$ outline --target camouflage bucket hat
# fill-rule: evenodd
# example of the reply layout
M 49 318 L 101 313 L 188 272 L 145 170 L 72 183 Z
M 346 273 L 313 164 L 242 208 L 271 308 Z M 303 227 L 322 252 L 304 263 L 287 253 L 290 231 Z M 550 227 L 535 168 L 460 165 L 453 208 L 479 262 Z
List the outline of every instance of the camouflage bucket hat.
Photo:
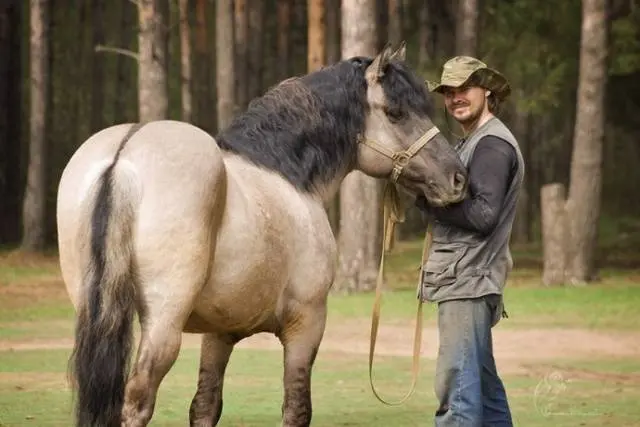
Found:
M 448 61 L 444 64 L 440 82 L 426 82 L 430 91 L 441 93 L 444 87 L 459 87 L 467 83 L 471 85 L 481 87 L 491 91 L 496 95 L 498 99 L 503 100 L 508 97 L 511 91 L 510 86 L 506 78 L 497 71 L 490 68 L 483 62 L 475 58 L 467 56 L 456 56 Z

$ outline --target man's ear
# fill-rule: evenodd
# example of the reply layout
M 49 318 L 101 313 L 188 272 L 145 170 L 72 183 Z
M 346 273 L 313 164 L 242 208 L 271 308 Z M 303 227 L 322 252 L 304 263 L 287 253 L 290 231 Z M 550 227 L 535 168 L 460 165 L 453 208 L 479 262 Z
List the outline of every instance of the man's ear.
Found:
M 486 97 L 488 98 L 491 94 L 492 92 L 490 90 L 486 90 L 485 97 Z

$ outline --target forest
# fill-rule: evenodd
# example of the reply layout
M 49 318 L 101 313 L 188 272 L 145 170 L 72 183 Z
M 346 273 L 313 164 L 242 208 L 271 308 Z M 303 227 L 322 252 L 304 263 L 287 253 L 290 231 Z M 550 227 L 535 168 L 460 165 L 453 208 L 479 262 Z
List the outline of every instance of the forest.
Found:
M 90 135 L 112 124 L 168 118 L 190 122 L 214 135 L 253 99 L 284 78 L 309 72 L 355 54 L 373 56 L 387 43 L 407 43 L 407 62 L 426 79 L 436 79 L 445 60 L 460 53 L 476 56 L 508 77 L 514 92 L 499 114 L 516 135 L 525 157 L 527 172 L 513 235 L 514 244 L 544 245 L 551 257 L 568 252 L 560 273 L 549 272 L 548 282 L 588 281 L 596 277 L 598 237 L 603 227 L 614 230 L 621 240 L 640 231 L 640 198 L 636 194 L 640 176 L 640 58 L 640 6 L 636 0 L 565 0 L 556 3 L 537 0 L 142 0 L 4 0 L 0 5 L 0 245 L 36 252 L 55 247 L 55 204 L 57 187 L 63 168 L 77 147 Z M 378 241 L 379 216 L 373 216 L 355 226 L 346 201 L 355 199 L 375 212 L 380 202 L 353 191 L 344 187 L 335 202 L 326 208 L 344 249 L 350 233 Z M 419 239 L 425 230 L 419 214 L 411 209 L 398 238 Z M 342 268 L 347 290 L 371 289 L 374 275 L 346 271 Z M 436 98 L 438 126 L 455 142 L 455 129 L 443 112 L 441 101 Z M 372 270 L 377 266 L 365 259 L 356 268 Z M 379 254 L 374 250 L 364 258 L 376 259 Z

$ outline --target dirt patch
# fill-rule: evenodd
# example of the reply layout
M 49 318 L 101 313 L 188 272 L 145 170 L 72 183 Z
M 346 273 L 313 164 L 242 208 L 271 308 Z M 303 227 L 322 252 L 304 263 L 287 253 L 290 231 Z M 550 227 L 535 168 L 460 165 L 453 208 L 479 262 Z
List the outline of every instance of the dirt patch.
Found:
M 548 364 L 558 360 L 577 359 L 593 359 L 615 357 L 640 357 L 640 333 L 625 332 L 594 331 L 582 329 L 531 329 L 521 330 L 501 329 L 497 326 L 493 331 L 494 341 L 494 355 L 501 372 L 518 373 L 530 372 L 533 365 Z M 328 324 L 320 352 L 343 352 L 361 354 L 368 354 L 370 322 L 368 318 Z M 376 346 L 376 356 L 411 356 L 413 349 L 413 324 L 405 325 L 381 325 Z M 424 359 L 435 360 L 437 356 L 438 342 L 437 328 L 427 327 L 423 330 L 421 354 Z M 238 347 L 280 349 L 279 342 L 275 338 L 265 334 L 259 334 L 240 343 Z
M 0 382 L 2 388 L 18 391 L 49 390 L 60 390 L 68 387 L 68 382 L 64 373 L 45 373 L 23 372 L 0 372 Z
M 616 385 L 624 385 L 637 387 L 640 386 L 640 374 L 636 373 L 621 373 L 597 371 L 585 369 L 574 368 L 561 365 L 550 364 L 552 365 L 534 365 L 528 367 L 531 374 L 537 377 L 545 376 L 551 378 L 555 377 L 560 379 L 569 378 L 573 381 L 580 380 L 585 380 L 612 383 Z
M 30 278 L 28 282 L 20 281 L 13 281 L 9 283 L 0 283 L 0 310 L 11 309 L 23 309 L 30 306 L 41 305 L 43 301 L 54 303 L 68 301 L 63 281 L 57 276 L 44 276 L 46 277 Z
M 9 252 L 0 252 L 0 265 L 2 269 L 2 275 L 0 275 L 0 310 L 15 308 L 23 308 L 39 301 L 49 300 L 58 301 L 68 301 L 64 285 L 61 276 L 57 257 L 47 254 L 31 253 L 17 250 Z
M 0 252 L 0 264 L 4 266 L 16 267 L 37 268 L 39 269 L 44 267 L 57 268 L 58 266 L 58 259 L 57 255 L 52 253 L 30 252 L 19 250 L 11 250 L 13 251 Z
M 640 358 L 640 333 L 632 332 L 597 331 L 582 329 L 528 329 L 522 330 L 502 329 L 498 326 L 494 330 L 494 353 L 500 372 L 539 375 L 541 369 L 565 369 L 553 366 L 558 360 L 592 360 L 615 357 L 626 358 Z M 321 353 L 342 353 L 368 355 L 369 341 L 370 319 L 356 319 L 346 321 L 329 323 L 320 349 Z M 411 356 L 413 349 L 413 324 L 381 325 L 376 348 L 376 356 Z M 73 338 L 67 337 L 59 339 L 24 340 L 0 340 L 0 350 L 16 350 L 70 349 L 73 345 Z M 257 334 L 239 343 L 238 348 L 281 351 L 280 342 L 271 334 Z M 424 360 L 436 360 L 438 345 L 437 329 L 433 327 L 424 327 L 421 353 Z M 183 341 L 183 348 L 198 348 L 201 340 L 200 335 L 184 334 Z M 623 381 L 638 381 L 639 376 L 624 377 Z M 588 371 L 576 371 L 576 375 L 587 375 Z

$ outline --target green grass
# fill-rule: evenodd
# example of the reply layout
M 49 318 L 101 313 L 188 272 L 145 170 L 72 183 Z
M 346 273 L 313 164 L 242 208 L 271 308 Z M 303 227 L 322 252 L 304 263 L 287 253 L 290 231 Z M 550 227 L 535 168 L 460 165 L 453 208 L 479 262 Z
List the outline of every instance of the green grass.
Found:
M 603 284 L 581 287 L 546 288 L 541 286 L 523 285 L 508 287 L 505 293 L 505 305 L 510 318 L 502 320 L 501 327 L 518 328 L 566 327 L 597 329 L 640 330 L 640 284 L 628 282 L 624 278 L 614 277 Z M 52 301 L 32 301 L 28 306 L 3 308 L 0 300 L 0 339 L 20 340 L 26 337 L 42 339 L 70 336 L 73 319 L 73 310 L 69 302 L 64 300 Z M 387 291 L 383 294 L 381 315 L 383 324 L 411 323 L 415 317 L 416 299 L 414 290 Z M 371 317 L 374 293 L 348 295 L 332 295 L 329 300 L 329 322 L 338 322 L 344 319 Z M 423 311 L 425 324 L 434 324 L 436 315 L 435 305 L 426 304 Z
M 536 375 L 506 376 L 505 380 L 516 425 L 531 426 L 632 426 L 640 417 L 640 407 L 634 403 L 640 399 L 640 382 L 619 384 L 614 378 L 585 379 L 555 366 Z M 313 377 L 314 426 L 417 426 L 428 425 L 436 404 L 432 391 L 433 363 L 425 361 L 416 393 L 407 403 L 399 407 L 387 407 L 376 401 L 369 388 L 365 356 L 328 353 L 320 350 Z M 0 352 L 0 423 L 5 426 L 71 426 L 71 394 L 66 384 L 65 373 L 68 351 L 64 350 Z M 280 417 L 282 364 L 280 351 L 237 350 L 231 360 L 225 382 L 225 406 L 221 426 L 278 426 Z M 197 350 L 183 350 L 176 364 L 162 384 L 152 426 L 177 426 L 186 424 L 189 405 L 195 390 L 198 366 Z M 377 358 L 375 372 L 376 387 L 388 400 L 396 400 L 406 391 L 409 383 L 408 358 L 400 357 Z M 565 360 L 564 365 L 589 369 L 593 372 L 638 371 L 640 362 L 633 360 L 611 360 L 581 364 Z
M 38 322 L 62 319 L 68 319 L 72 318 L 74 311 L 69 301 L 58 301 L 36 300 L 23 307 L 13 307 L 0 310 L 0 324 L 4 322 L 29 322 L 33 321 Z M 0 307 L 3 305 L 0 302 Z
M 597 359 L 571 359 L 540 362 L 529 372 L 504 376 L 517 426 L 640 426 L 640 377 L 640 360 L 610 357 Z M 640 269 L 631 269 L 602 269 L 600 282 L 583 287 L 546 288 L 540 284 L 540 271 L 535 268 L 517 268 L 510 277 L 505 296 L 509 318 L 501 323 L 501 328 L 584 328 L 617 331 L 640 331 Z M 313 382 L 314 426 L 415 426 L 432 425 L 431 417 L 436 405 L 432 390 L 433 360 L 423 360 L 421 378 L 415 395 L 402 407 L 387 407 L 376 401 L 369 388 L 366 355 L 329 352 L 321 348 L 315 368 Z M 55 256 L 22 258 L 11 252 L 0 256 L 0 340 L 8 343 L 72 337 L 73 312 L 60 279 Z M 69 350 L 0 351 L 0 427 L 27 426 L 71 426 L 71 394 L 65 378 Z M 225 406 L 221 426 L 278 426 L 280 421 L 282 358 L 281 352 L 240 349 L 234 353 L 225 382 Z M 415 293 L 422 242 L 404 242 L 387 258 L 387 287 L 383 297 L 381 325 L 413 323 L 416 305 Z M 179 426 L 187 424 L 188 409 L 197 381 L 198 351 L 186 347 L 161 387 L 152 426 Z M 385 397 L 393 401 L 403 395 L 410 382 L 410 359 L 406 357 L 376 357 L 375 384 Z M 370 318 L 374 293 L 350 295 L 330 295 L 329 322 Z M 539 249 L 535 244 L 515 249 L 516 259 L 539 260 Z M 425 305 L 426 325 L 435 325 L 435 306 Z M 607 232 L 606 244 L 613 244 L 616 230 L 612 227 Z M 614 251 L 610 256 L 632 259 L 634 255 Z
M 640 330 L 640 282 L 636 279 L 640 274 L 636 273 L 604 272 L 603 282 L 583 287 L 567 287 L 549 288 L 539 285 L 537 273 L 520 272 L 514 275 L 505 292 L 505 301 L 509 318 L 502 322 L 503 327 L 565 327 L 603 329 Z M 34 299 L 19 305 L 3 306 L 6 301 L 0 300 L 0 339 L 20 339 L 22 335 L 34 338 L 52 338 L 68 335 L 73 317 L 73 308 L 63 295 L 55 298 Z M 415 286 L 403 286 L 399 284 L 397 289 L 384 291 L 382 303 L 382 323 L 405 323 L 414 319 L 416 307 Z M 370 318 L 374 295 L 370 292 L 350 295 L 331 295 L 329 301 L 329 321 L 339 321 L 345 318 Z M 435 322 L 435 307 L 427 303 L 424 308 L 424 319 L 427 324 Z
M 584 287 L 570 287 L 550 288 L 532 285 L 507 287 L 505 294 L 505 303 L 509 318 L 501 323 L 506 327 L 566 327 L 598 329 L 640 330 L 640 283 L 631 283 L 620 277 L 608 279 L 606 283 Z M 384 293 L 382 299 L 382 318 L 405 322 L 414 318 L 416 305 L 415 290 L 397 290 Z M 329 319 L 370 316 L 373 299 L 373 293 L 345 296 L 331 296 L 329 303 Z M 424 310 L 424 318 L 427 323 L 435 320 L 435 306 L 427 304 Z

